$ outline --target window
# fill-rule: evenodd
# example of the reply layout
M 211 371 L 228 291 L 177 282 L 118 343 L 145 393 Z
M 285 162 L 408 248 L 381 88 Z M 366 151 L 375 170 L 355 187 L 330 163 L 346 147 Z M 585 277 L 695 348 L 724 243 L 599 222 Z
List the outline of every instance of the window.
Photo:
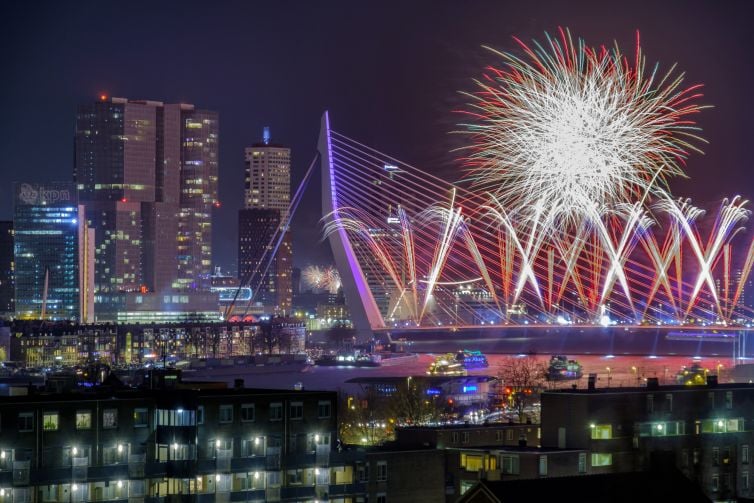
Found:
M 591 429 L 591 439 L 612 439 L 612 425 L 595 425 Z
M 451 441 L 454 445 L 455 444 L 459 443 L 459 433 L 457 432 L 453 432 L 451 435 Z
M 133 419 L 135 428 L 142 427 L 149 427 L 148 413 L 148 409 L 144 408 L 134 408 Z
M 741 418 L 735 418 L 733 419 L 710 419 L 702 420 L 701 425 L 701 433 L 719 433 L 738 432 L 743 430 L 744 420 Z
M 714 392 L 708 392 L 708 400 L 710 408 L 714 408 L 715 406 L 715 396 Z
M 685 422 L 681 421 L 668 421 L 666 422 L 653 422 L 639 423 L 636 425 L 636 429 L 640 437 L 653 436 L 670 436 L 685 435 Z
M 43 417 L 43 427 L 44 431 L 54 431 L 58 430 L 59 426 L 59 416 L 58 412 L 44 412 Z
M 749 488 L 749 472 L 742 472 L 741 479 L 741 486 L 743 490 L 747 491 Z
M 103 412 L 103 420 L 102 424 L 104 429 L 110 429 L 117 428 L 118 420 L 117 422 L 118 414 L 117 409 L 105 409 Z
M 508 441 L 512 441 L 513 439 L 513 433 L 514 433 L 512 429 L 508 429 L 507 431 L 506 429 L 506 440 Z
M 681 455 L 681 466 L 685 468 L 686 467 L 688 467 L 689 463 L 689 454 L 688 449 L 683 449 Z
M 540 477 L 541 476 L 546 476 L 547 474 L 547 456 L 545 455 L 540 455 L 539 458 L 538 469 Z
M 654 396 L 650 394 L 651 395 L 647 395 L 646 400 L 646 408 L 648 413 L 653 413 L 654 411 Z
M 34 412 L 24 412 L 18 414 L 18 432 L 29 432 L 34 431 Z
M 293 470 L 287 470 L 287 483 L 291 485 L 299 485 L 303 483 L 303 469 L 295 469 Z
M 269 407 L 269 421 L 282 421 L 283 417 L 282 403 L 271 403 Z
M 377 473 L 376 478 L 378 482 L 383 481 L 387 481 L 387 462 L 385 461 L 378 461 L 377 464 Z
M 747 445 L 742 445 L 741 450 L 741 461 L 744 465 L 749 463 L 749 446 Z
M 92 423 L 92 415 L 91 411 L 76 411 L 76 430 L 82 430 L 91 429 Z
M 698 465 L 700 461 L 700 453 L 699 449 L 694 449 L 693 452 L 693 463 L 694 465 Z
M 720 458 L 720 452 L 718 447 L 714 447 L 712 450 L 712 462 L 713 466 L 719 466 Z
M 712 478 L 712 491 L 716 492 L 717 491 L 719 490 L 719 476 L 717 475 L 713 475 Z
M 733 408 L 733 392 L 731 391 L 727 391 L 725 397 L 726 409 L 730 410 L 731 409 Z
M 604 466 L 608 466 L 612 465 L 612 453 L 591 453 L 591 465 L 594 467 Z
M 504 432 L 501 430 L 497 430 L 496 433 L 496 441 L 498 442 L 502 442 L 504 438 Z
M 468 471 L 478 471 L 483 469 L 483 455 L 469 454 L 461 453 L 460 457 L 461 461 L 461 467 L 463 467 Z
M 197 421 L 197 424 L 204 424 L 204 406 L 198 406 L 197 409 L 196 417 Z
M 665 395 L 665 399 L 667 408 L 667 412 L 672 412 L 673 410 L 673 395 L 669 393 Z
M 728 465 L 730 462 L 730 447 L 724 447 L 723 449 L 722 456 L 722 460 L 723 464 Z
M 376 497 L 377 503 L 386 503 L 386 494 L 384 493 L 378 493 Z
M 255 404 L 241 404 L 241 422 L 251 422 L 255 421 Z
M 289 409 L 289 416 L 291 420 L 301 420 L 303 417 L 303 402 L 291 402 Z
M 586 473 L 586 453 L 579 453 L 578 460 L 578 473 Z
M 469 443 L 469 432 L 463 432 L 462 434 L 462 438 L 461 443 L 465 444 Z
M 233 405 L 225 404 L 227 405 L 220 405 L 219 410 L 219 422 L 225 424 L 232 423 L 233 419 Z
M 505 455 L 501 457 L 501 463 L 503 474 L 510 474 L 517 475 L 519 472 L 519 461 L 518 456 L 514 455 Z
M 356 469 L 357 475 L 357 482 L 368 482 L 369 472 L 368 465 L 364 463 L 357 463 Z
M 331 401 L 318 401 L 318 418 L 322 419 L 331 417 Z

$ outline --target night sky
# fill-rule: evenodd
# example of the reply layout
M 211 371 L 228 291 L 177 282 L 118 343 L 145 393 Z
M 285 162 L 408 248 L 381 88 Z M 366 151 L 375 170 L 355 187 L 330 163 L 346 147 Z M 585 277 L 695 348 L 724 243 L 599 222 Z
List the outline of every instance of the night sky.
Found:
M 95 100 L 101 93 L 131 98 L 191 103 L 220 112 L 220 198 L 223 205 L 215 215 L 214 260 L 225 268 L 235 268 L 237 210 L 243 202 L 243 148 L 260 139 L 263 125 L 271 126 L 273 141 L 292 147 L 294 189 L 315 154 L 320 114 L 329 108 L 333 128 L 411 164 L 446 175 L 460 170 L 450 151 L 460 137 L 448 135 L 458 117 L 451 111 L 464 105 L 458 90 L 469 90 L 484 65 L 497 62 L 481 45 L 513 50 L 512 35 L 528 40 L 563 25 L 592 45 L 619 43 L 625 53 L 633 54 L 634 31 L 639 29 L 648 63 L 659 61 L 663 70 L 675 62 L 686 74 L 686 84 L 705 83 L 703 103 L 715 106 L 699 117 L 708 144 L 705 156 L 692 155 L 687 168 L 690 179 L 671 182 L 674 194 L 692 197 L 697 205 L 713 210 L 721 197 L 738 193 L 754 199 L 751 171 L 754 164 L 754 106 L 750 97 L 754 87 L 754 3 L 742 1 L 616 2 L 551 2 L 407 1 L 391 2 L 278 2 L 101 2 L 1 2 L 0 7 L 0 219 L 12 218 L 11 181 L 69 180 L 72 175 L 74 115 L 77 104 Z M 293 224 L 295 262 L 299 265 L 330 262 L 328 247 L 319 243 L 319 181 L 315 178 Z

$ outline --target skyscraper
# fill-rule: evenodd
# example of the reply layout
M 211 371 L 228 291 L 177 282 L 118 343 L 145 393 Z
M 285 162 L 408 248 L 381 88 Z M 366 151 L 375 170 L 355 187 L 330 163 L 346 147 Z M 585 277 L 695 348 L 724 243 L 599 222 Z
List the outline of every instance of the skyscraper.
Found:
M 239 213 L 239 280 L 248 282 L 252 271 L 266 268 L 267 259 L 273 251 L 275 243 L 271 242 L 276 229 L 284 233 L 282 241 L 264 278 L 252 278 L 252 288 L 257 287 L 255 300 L 280 312 L 290 312 L 292 305 L 292 244 L 287 222 L 290 202 L 291 151 L 288 147 L 271 143 L 269 128 L 264 128 L 263 141 L 245 149 L 246 172 L 245 177 L 245 209 Z
M 16 185 L 14 207 L 15 305 L 18 318 L 69 319 L 87 322 L 92 321 L 93 279 L 89 267 L 93 262 L 93 248 L 88 241 L 92 234 L 86 225 L 84 208 L 78 204 L 75 184 L 65 182 L 52 182 L 44 184 L 21 183 Z
M 197 110 L 191 104 L 167 104 L 157 101 L 142 101 L 102 97 L 99 101 L 79 107 L 76 120 L 74 177 L 78 185 L 80 198 L 85 205 L 87 219 L 95 229 L 96 261 L 95 282 L 98 293 L 125 292 L 143 290 L 158 292 L 194 287 L 198 278 L 211 272 L 211 209 L 217 202 L 218 152 L 218 116 L 216 112 Z
M 14 252 L 13 221 L 0 221 L 0 316 L 12 315 L 15 310 L 14 297 L 15 293 L 14 280 Z

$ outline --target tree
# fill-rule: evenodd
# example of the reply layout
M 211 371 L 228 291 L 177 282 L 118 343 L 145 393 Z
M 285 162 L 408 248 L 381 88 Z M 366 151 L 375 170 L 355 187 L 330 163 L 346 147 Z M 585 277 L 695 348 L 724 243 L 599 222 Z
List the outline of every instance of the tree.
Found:
M 373 445 L 380 444 L 392 438 L 392 424 L 388 415 L 388 409 L 385 396 L 381 395 L 371 386 L 361 387 L 361 391 L 357 396 L 341 395 L 340 399 L 341 403 L 339 416 L 340 420 L 339 431 L 341 441 L 346 444 L 352 444 Z
M 414 425 L 426 424 L 438 421 L 443 413 L 442 404 L 438 403 L 436 395 L 427 394 L 429 387 L 425 379 L 409 377 L 396 386 L 396 391 L 389 397 L 389 409 L 399 424 Z
M 532 357 L 517 358 L 509 357 L 504 360 L 499 373 L 503 401 L 512 407 L 518 414 L 519 422 L 525 422 L 525 410 L 527 406 L 535 402 L 546 380 L 546 366 Z

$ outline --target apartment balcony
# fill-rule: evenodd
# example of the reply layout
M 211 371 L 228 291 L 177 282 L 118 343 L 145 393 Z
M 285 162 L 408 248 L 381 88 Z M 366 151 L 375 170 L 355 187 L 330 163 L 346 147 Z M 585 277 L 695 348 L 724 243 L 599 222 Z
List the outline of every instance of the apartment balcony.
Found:
M 281 489 L 278 485 L 278 487 L 267 487 L 265 491 L 265 501 L 270 502 L 275 502 L 280 501 L 281 497 Z
M 314 486 L 289 486 L 281 488 L 281 498 L 286 500 L 290 499 L 297 500 L 312 500 L 317 498 L 317 494 Z
M 128 477 L 133 479 L 144 478 L 145 474 L 146 454 L 132 454 L 128 456 Z
M 216 454 L 216 471 L 222 473 L 229 473 L 231 469 L 232 449 L 217 449 Z
M 330 484 L 328 487 L 328 495 L 330 498 L 334 497 L 358 495 L 366 493 L 367 487 L 365 482 L 345 484 Z
M 279 470 L 281 464 L 280 447 L 267 447 L 266 464 L 266 469 L 271 470 Z
M 19 486 L 28 485 L 30 477 L 30 461 L 13 461 L 13 485 Z

